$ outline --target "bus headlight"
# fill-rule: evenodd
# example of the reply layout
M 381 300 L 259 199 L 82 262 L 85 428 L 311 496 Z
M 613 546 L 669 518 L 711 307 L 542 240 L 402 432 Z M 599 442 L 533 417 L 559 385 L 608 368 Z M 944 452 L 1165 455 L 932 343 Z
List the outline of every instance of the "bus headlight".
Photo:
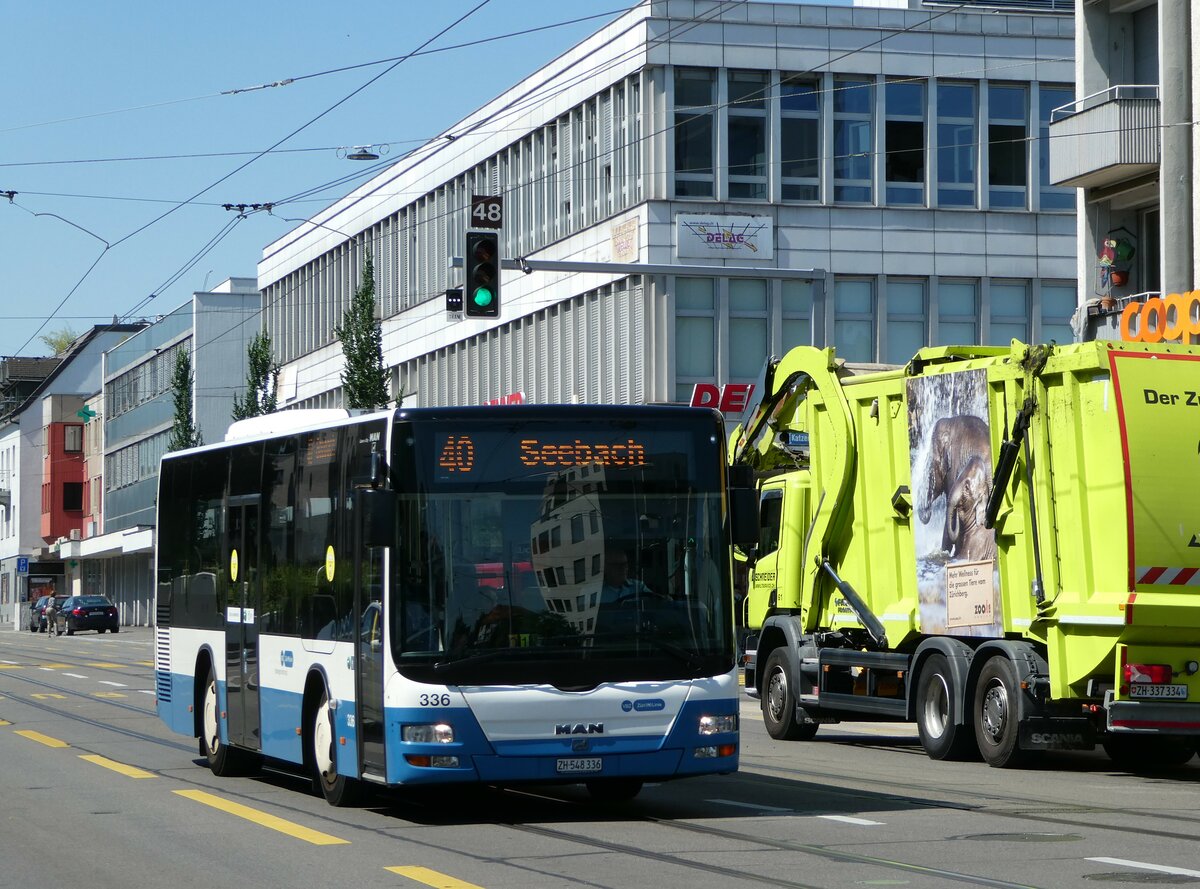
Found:
M 738 731 L 738 714 L 733 714 L 715 716 L 701 716 L 699 722 L 699 735 L 707 735 L 734 732 Z
M 452 743 L 454 739 L 454 732 L 451 725 L 443 723 L 436 724 L 419 724 L 403 725 L 401 730 L 402 740 L 406 742 L 419 743 Z

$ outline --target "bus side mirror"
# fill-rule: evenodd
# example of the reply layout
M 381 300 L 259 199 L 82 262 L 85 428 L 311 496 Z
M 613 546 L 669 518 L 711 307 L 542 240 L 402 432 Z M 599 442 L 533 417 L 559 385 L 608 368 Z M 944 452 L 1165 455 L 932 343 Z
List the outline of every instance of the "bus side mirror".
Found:
M 358 492 L 358 504 L 361 515 L 363 545 L 370 547 L 390 547 L 396 544 L 396 512 L 397 500 L 395 492 L 384 488 L 361 488 Z
M 730 527 L 732 543 L 746 550 L 756 545 L 759 536 L 758 495 L 754 480 L 754 472 L 750 466 L 736 465 L 729 468 Z

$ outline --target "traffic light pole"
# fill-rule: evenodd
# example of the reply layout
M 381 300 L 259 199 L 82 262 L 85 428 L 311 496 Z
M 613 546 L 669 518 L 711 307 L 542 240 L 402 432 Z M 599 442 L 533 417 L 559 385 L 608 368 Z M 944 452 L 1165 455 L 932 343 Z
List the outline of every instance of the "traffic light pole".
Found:
M 786 269 L 771 267 L 736 267 L 701 265 L 624 263 L 522 259 L 501 260 L 501 269 L 519 271 L 529 274 L 538 271 L 555 272 L 597 273 L 619 275 L 663 275 L 744 278 L 771 278 L 789 280 L 810 280 L 825 277 L 825 271 L 821 269 Z M 463 257 L 451 257 L 449 267 L 460 268 L 464 266 Z

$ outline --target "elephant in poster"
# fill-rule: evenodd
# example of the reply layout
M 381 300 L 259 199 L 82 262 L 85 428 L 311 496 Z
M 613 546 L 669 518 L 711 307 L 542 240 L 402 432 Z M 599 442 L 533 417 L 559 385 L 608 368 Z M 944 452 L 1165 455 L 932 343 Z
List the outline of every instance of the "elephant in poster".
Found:
M 990 435 L 988 425 L 984 420 L 972 415 L 958 415 L 939 419 L 934 425 L 931 434 L 928 470 L 923 489 L 920 493 L 917 509 L 919 519 L 924 525 L 929 522 L 934 504 L 941 497 L 948 494 L 970 459 L 976 456 L 990 464 Z M 948 536 L 944 533 L 942 549 L 949 550 L 950 544 Z
M 980 456 L 973 456 L 968 461 L 947 494 L 947 503 L 945 535 L 949 542 L 948 549 L 952 558 L 961 561 L 980 561 L 996 558 L 995 531 L 983 526 L 992 483 L 990 468 Z

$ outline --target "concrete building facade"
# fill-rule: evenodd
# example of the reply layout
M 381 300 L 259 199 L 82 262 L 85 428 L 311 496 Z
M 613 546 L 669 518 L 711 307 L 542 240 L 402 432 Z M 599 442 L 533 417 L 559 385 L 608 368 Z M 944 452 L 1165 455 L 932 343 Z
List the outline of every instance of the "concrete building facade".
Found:
M 687 401 L 696 384 L 751 382 L 767 356 L 799 343 L 835 346 L 849 360 L 903 362 L 924 344 L 1069 339 L 1076 296 L 1074 190 L 1051 185 L 1044 137 L 1050 111 L 1074 98 L 1072 17 L 998 2 L 979 9 L 913 0 L 901 8 L 657 0 L 636 7 L 265 249 L 258 269 L 267 327 L 283 365 L 279 400 L 282 406 L 338 406 L 342 354 L 332 332 L 357 284 L 367 250 L 373 257 L 386 360 L 405 404 L 472 404 L 514 397 L 537 402 Z M 462 283 L 450 258 L 462 255 L 474 195 L 503 196 L 502 255 L 532 273 L 505 268 L 499 320 L 448 320 L 443 292 Z M 553 267 L 555 263 L 620 263 L 620 272 L 593 266 Z
M 1200 140 L 1194 121 L 1200 118 L 1200 84 L 1196 69 L 1200 11 L 1194 3 L 1150 0 L 1102 0 L 1077 5 L 1076 100 L 1056 110 L 1051 125 L 1051 179 L 1056 183 L 1082 189 L 1078 221 L 1078 275 L 1081 305 L 1086 308 L 1080 327 L 1086 337 L 1121 338 L 1124 311 L 1132 305 L 1125 332 L 1140 336 L 1140 309 L 1151 303 L 1146 328 L 1161 338 L 1165 325 L 1154 310 L 1153 297 L 1190 293 L 1200 278 L 1200 227 L 1196 218 L 1195 186 Z
M 221 441 L 232 419 L 233 399 L 244 388 L 249 342 L 261 327 L 260 300 L 253 278 L 230 278 L 211 292 L 197 292 L 185 303 L 103 354 L 103 385 L 98 422 L 102 429 L 100 454 L 90 454 L 89 482 L 95 483 L 97 463 L 102 462 L 103 508 L 100 526 L 90 522 L 78 539 L 64 540 L 58 547 L 59 557 L 76 566 L 68 579 L 83 591 L 107 594 L 119 608 L 123 625 L 153 625 L 153 575 L 158 467 L 174 423 L 174 394 L 172 382 L 176 359 L 181 350 L 190 356 L 193 373 L 192 407 L 194 420 L 205 442 Z

